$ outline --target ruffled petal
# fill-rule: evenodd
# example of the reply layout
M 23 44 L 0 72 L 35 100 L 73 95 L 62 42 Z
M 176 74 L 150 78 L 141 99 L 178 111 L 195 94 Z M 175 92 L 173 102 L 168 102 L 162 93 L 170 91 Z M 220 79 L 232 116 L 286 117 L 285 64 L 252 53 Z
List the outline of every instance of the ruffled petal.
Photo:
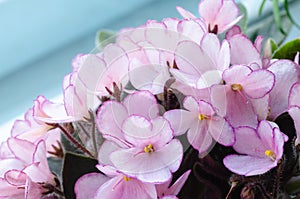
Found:
M 268 158 L 261 158 L 249 156 L 239 155 L 229 155 L 224 158 L 223 162 L 226 167 L 231 171 L 235 173 L 240 175 L 251 176 L 263 174 L 270 170 L 276 166 L 277 166 L 277 162 L 272 161 Z
M 104 103 L 103 103 L 99 110 L 98 114 L 97 115 L 97 126 L 100 132 L 102 133 L 103 137 L 110 140 L 115 141 L 122 146 L 125 144 L 120 141 L 124 140 L 124 138 L 121 132 L 121 127 L 123 122 L 128 116 L 126 108 L 120 103 L 113 101 L 108 101 Z
M 137 115 L 142 116 L 148 119 L 156 118 L 159 114 L 159 107 L 157 102 L 153 94 L 147 91 L 139 91 L 127 96 L 123 101 L 123 105 L 127 108 L 128 114 L 129 115 Z
M 94 195 L 101 185 L 111 179 L 99 173 L 89 173 L 79 178 L 76 182 L 74 189 L 76 196 L 77 199 L 94 199 Z
M 232 146 L 235 142 L 235 135 L 233 129 L 229 123 L 223 118 L 218 116 L 214 116 L 209 122 L 208 130 L 213 138 L 214 140 L 223 145 L 228 146 Z
M 187 138 L 190 144 L 197 150 L 198 150 L 200 155 L 204 153 L 209 149 L 212 144 L 212 139 L 211 135 L 207 132 L 207 125 L 203 122 L 198 121 L 198 122 L 192 124 L 187 134 Z
M 261 69 L 263 70 L 256 70 L 251 73 L 245 80 L 242 84 L 243 88 L 243 89 L 248 96 L 255 99 L 264 97 L 264 96 L 270 92 L 273 87 L 275 83 L 275 77 L 273 73 L 269 71 L 265 70 Z
M 114 152 L 110 155 L 111 160 L 118 170 L 132 177 L 135 177 L 144 182 L 155 183 L 162 183 L 168 181 L 172 176 L 171 172 L 175 172 L 178 168 L 180 164 L 182 159 L 183 151 L 181 143 L 177 140 L 172 140 L 171 142 L 161 149 L 153 152 L 149 154 L 149 153 L 142 152 L 135 149 L 122 150 Z M 172 155 L 169 153 L 172 152 Z
M 280 60 L 271 64 L 269 68 L 267 69 L 269 70 L 275 74 L 276 81 L 274 87 L 270 93 L 270 119 L 274 119 L 284 112 L 287 111 L 288 107 L 288 96 L 291 88 L 293 84 L 299 81 L 299 71 L 298 67 L 294 62 L 287 60 Z
M 192 113 L 188 111 L 182 110 L 172 110 L 165 113 L 164 116 L 170 123 L 172 128 L 174 131 L 174 135 L 177 136 L 184 134 L 190 127 L 190 124 L 196 121 L 197 121 L 197 115 Z

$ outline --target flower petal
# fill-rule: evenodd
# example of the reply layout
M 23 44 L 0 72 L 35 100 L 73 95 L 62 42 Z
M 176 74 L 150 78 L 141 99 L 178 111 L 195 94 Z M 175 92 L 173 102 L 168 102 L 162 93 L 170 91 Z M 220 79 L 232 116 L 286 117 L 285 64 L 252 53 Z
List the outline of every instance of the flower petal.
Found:
M 177 140 L 172 140 L 171 142 L 161 149 L 153 152 L 151 154 L 147 153 L 141 152 L 135 149 L 121 150 L 112 153 L 110 157 L 113 163 L 117 169 L 129 176 L 134 177 L 144 182 L 155 183 L 162 183 L 168 181 L 172 176 L 171 172 L 175 172 L 178 168 L 180 164 L 182 159 L 183 151 L 181 143 Z M 172 155 L 169 153 L 172 152 Z
M 101 185 L 111 179 L 99 173 L 90 173 L 85 175 L 84 175 L 77 180 L 75 185 L 74 189 L 76 196 L 77 199 L 94 199 L 94 195 Z
M 277 165 L 277 164 L 278 163 L 273 161 L 268 158 L 261 158 L 249 156 L 239 155 L 229 155 L 224 158 L 223 162 L 226 167 L 231 171 L 235 173 L 240 175 L 251 176 L 263 174 L 273 168 Z
M 159 114 L 159 109 L 157 101 L 154 96 L 153 94 L 148 91 L 139 91 L 127 96 L 124 100 L 123 103 L 126 108 L 127 108 L 128 114 L 129 115 L 139 115 L 144 117 L 150 120 L 151 119 L 157 117 Z

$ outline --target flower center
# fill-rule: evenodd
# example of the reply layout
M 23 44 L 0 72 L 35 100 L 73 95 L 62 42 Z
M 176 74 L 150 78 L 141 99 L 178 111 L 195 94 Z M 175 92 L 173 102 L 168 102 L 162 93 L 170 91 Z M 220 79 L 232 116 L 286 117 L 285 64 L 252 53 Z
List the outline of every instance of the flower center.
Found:
M 198 118 L 200 121 L 204 120 L 209 119 L 209 116 L 203 114 L 199 114 L 198 117 Z
M 242 88 L 241 84 L 232 84 L 231 87 L 232 90 L 235 91 L 241 91 L 242 89 Z
M 123 177 L 124 181 L 128 182 L 128 181 L 132 180 L 132 178 L 125 176 Z
M 265 155 L 271 159 L 273 161 L 277 160 L 276 159 L 276 155 L 274 151 L 272 150 L 266 150 L 265 153 Z
M 146 153 L 150 153 L 154 152 L 154 149 L 152 144 L 150 144 L 144 147 L 144 152 Z

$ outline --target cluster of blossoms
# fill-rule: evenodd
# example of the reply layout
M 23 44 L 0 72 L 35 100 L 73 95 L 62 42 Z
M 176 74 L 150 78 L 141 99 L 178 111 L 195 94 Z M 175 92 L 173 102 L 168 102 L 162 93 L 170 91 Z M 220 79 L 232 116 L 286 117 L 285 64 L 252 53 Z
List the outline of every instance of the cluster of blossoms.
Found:
M 97 160 L 94 172 L 83 172 L 73 184 L 74 196 L 79 199 L 91 198 L 120 199 L 136 198 L 143 199 L 175 199 L 188 179 L 194 167 L 183 168 L 187 155 L 183 153 L 191 148 L 197 152 L 197 159 L 205 159 L 215 146 L 222 147 L 228 151 L 218 163 L 229 173 L 244 177 L 262 175 L 276 169 L 285 162 L 284 147 L 287 142 L 295 147 L 300 141 L 300 71 L 297 55 L 294 61 L 282 59 L 272 59 L 270 54 L 262 53 L 262 37 L 258 36 L 253 44 L 236 24 L 242 17 L 234 0 L 202 0 L 199 4 L 200 19 L 181 7 L 176 8 L 184 19 L 167 18 L 161 21 L 149 21 L 140 27 L 125 29 L 119 32 L 114 41 L 97 54 L 76 55 L 72 63 L 72 72 L 63 80 L 63 104 L 53 103 L 41 95 L 34 101 L 34 105 L 25 115 L 25 119 L 16 121 L 12 129 L 10 138 L 0 146 L 0 199 L 13 198 L 60 198 L 67 192 L 61 189 L 61 184 L 65 184 L 60 174 L 49 169 L 47 158 L 59 158 L 63 160 L 67 151 L 61 139 L 68 140 L 77 148 L 78 153 Z M 292 117 L 295 123 L 296 133 L 291 135 L 281 129 L 275 121 L 281 115 L 287 113 Z

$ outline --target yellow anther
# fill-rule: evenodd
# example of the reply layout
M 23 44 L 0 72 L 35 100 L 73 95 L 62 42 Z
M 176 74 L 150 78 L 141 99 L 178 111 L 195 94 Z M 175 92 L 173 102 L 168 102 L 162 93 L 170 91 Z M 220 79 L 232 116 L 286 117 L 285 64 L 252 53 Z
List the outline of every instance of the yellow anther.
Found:
M 273 161 L 277 160 L 276 159 L 276 155 L 274 151 L 270 150 L 266 150 L 265 153 L 265 155 L 271 159 Z
M 132 180 L 132 178 L 125 176 L 123 177 L 124 181 L 125 181 L 128 182 L 126 181 Z
M 241 84 L 232 84 L 231 87 L 232 90 L 235 91 L 241 91 L 242 89 L 242 88 Z
M 199 114 L 198 117 L 199 120 L 201 121 L 207 119 L 209 119 L 209 116 L 203 114 Z
M 150 153 L 154 152 L 154 149 L 152 144 L 148 144 L 150 145 L 144 147 L 144 152 L 146 153 Z

